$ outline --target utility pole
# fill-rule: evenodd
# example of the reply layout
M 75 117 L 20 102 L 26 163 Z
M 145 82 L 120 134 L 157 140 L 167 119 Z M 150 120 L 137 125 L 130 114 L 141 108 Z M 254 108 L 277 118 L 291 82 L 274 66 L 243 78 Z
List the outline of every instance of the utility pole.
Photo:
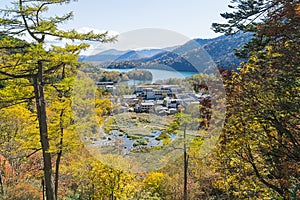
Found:
M 183 200 L 187 200 L 188 199 L 187 196 L 187 183 L 188 175 L 187 177 L 188 167 L 188 162 L 187 147 L 186 136 L 186 132 L 187 124 L 185 124 L 184 129 L 184 189 Z

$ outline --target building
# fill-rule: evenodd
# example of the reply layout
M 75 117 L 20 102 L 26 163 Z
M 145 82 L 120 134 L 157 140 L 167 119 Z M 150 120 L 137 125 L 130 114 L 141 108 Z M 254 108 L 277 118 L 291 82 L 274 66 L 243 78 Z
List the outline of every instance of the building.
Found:
M 181 88 L 177 85 L 165 85 L 161 87 L 161 90 L 170 91 L 167 93 L 171 95 L 175 94 L 184 92 L 183 91 L 182 88 Z
M 146 100 L 162 100 L 166 97 L 172 97 L 174 96 L 179 92 L 183 90 L 178 86 L 172 85 L 166 85 L 162 86 L 158 85 L 146 85 L 144 86 L 136 86 L 134 94 L 135 94 L 139 97 L 142 97 Z
M 144 101 L 140 103 L 135 105 L 134 110 L 134 112 L 149 112 L 154 111 L 154 109 L 155 103 L 152 101 Z
M 182 104 L 182 100 L 180 99 L 175 99 L 167 97 L 165 99 L 164 97 L 163 105 L 168 108 L 177 108 L 179 104 L 180 105 Z
M 148 100 L 152 100 L 156 99 L 155 94 L 153 90 L 155 89 L 152 88 L 144 88 L 143 93 L 143 95 L 144 99 Z
M 104 87 L 109 85 L 113 86 L 115 84 L 112 82 L 96 82 L 96 85 L 99 86 L 104 86 Z
M 148 102 L 143 102 L 140 104 L 141 112 L 146 112 L 153 111 L 154 106 L 154 102 L 150 102 L 146 101 Z
M 112 82 L 96 82 L 96 86 L 104 88 L 104 89 L 113 94 L 115 90 L 114 83 Z

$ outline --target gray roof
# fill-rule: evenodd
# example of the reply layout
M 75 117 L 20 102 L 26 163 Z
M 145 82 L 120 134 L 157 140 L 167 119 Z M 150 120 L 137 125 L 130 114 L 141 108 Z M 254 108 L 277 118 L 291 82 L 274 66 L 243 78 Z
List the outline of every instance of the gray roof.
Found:
M 149 105 L 147 106 L 154 106 L 154 103 L 152 102 L 142 102 L 141 105 L 145 106 Z

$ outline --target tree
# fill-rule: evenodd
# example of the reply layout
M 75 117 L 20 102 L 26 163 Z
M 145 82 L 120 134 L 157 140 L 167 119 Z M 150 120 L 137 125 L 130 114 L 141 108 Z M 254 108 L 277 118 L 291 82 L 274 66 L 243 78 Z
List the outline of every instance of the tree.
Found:
M 66 168 L 64 173 L 69 175 L 68 181 L 72 182 L 71 186 L 73 191 L 72 199 L 109 199 L 113 200 L 118 199 L 132 199 L 136 194 L 138 190 L 139 186 L 138 182 L 134 174 L 127 172 L 111 168 L 102 164 L 95 158 L 88 155 L 89 153 L 83 148 L 78 150 L 71 153 L 73 159 L 67 163 L 66 163 L 68 167 Z
M 227 117 L 224 132 L 220 146 L 220 160 L 231 173 L 227 174 L 227 184 L 231 178 L 230 187 L 238 192 L 238 198 L 261 198 L 271 196 L 279 196 L 285 199 L 298 198 L 289 191 L 298 188 L 299 182 L 300 145 L 299 130 L 299 63 L 300 59 L 298 50 L 299 46 L 300 27 L 299 2 L 291 0 L 250 1 L 233 1 L 235 5 L 230 7 L 236 9 L 236 12 L 222 14 L 225 18 L 229 20 L 227 24 L 213 24 L 216 31 L 232 34 L 235 30 L 250 31 L 254 32 L 254 39 L 243 48 L 240 55 L 248 57 L 248 62 L 243 64 L 238 73 L 234 71 L 231 78 L 226 81 L 228 96 Z M 260 181 L 259 185 L 248 184 L 238 179 L 243 174 L 245 179 L 255 182 Z M 239 185 L 234 185 L 233 182 L 239 182 Z
M 250 32 L 254 34 L 254 36 L 251 41 L 245 44 L 243 48 L 237 51 L 237 55 L 244 58 L 248 58 L 250 56 L 250 52 L 258 51 L 264 49 L 268 45 L 276 41 L 288 39 L 291 40 L 297 40 L 298 38 L 297 34 L 299 23 L 299 2 L 295 0 L 232 0 L 231 5 L 227 6 L 235 11 L 223 13 L 220 15 L 228 21 L 224 24 L 214 23 L 212 25 L 212 29 L 216 32 L 224 33 L 227 35 L 234 34 L 240 32 Z
M 30 99 L 35 99 L 36 110 L 38 118 L 41 147 L 42 147 L 44 168 L 43 167 L 46 190 L 46 196 L 48 200 L 56 199 L 53 184 L 52 162 L 51 158 L 48 125 L 46 108 L 45 85 L 56 80 L 51 79 L 59 69 L 67 70 L 67 67 L 76 64 L 78 55 L 81 50 L 89 46 L 85 44 L 73 45 L 66 44 L 65 47 L 53 46 L 47 48 L 46 43 L 46 38 L 50 36 L 60 39 L 66 38 L 72 40 L 88 40 L 102 42 L 106 42 L 114 39 L 107 36 L 107 32 L 100 34 L 95 34 L 91 32 L 83 34 L 79 34 L 75 30 L 67 31 L 60 30 L 57 26 L 71 19 L 73 15 L 72 12 L 62 16 L 47 17 L 46 13 L 51 5 L 59 5 L 72 2 L 68 0 L 43 0 L 39 1 L 29 0 L 19 0 L 12 3 L 13 7 L 9 9 L 0 9 L 4 16 L 0 18 L 1 34 L 1 55 L 0 72 L 2 81 L 6 81 L 12 79 L 18 79 L 27 80 L 26 88 L 30 88 L 32 96 L 26 96 L 16 99 L 10 104 Z M 31 40 L 26 42 L 15 38 L 26 35 Z
M 170 180 L 168 176 L 164 173 L 160 172 L 149 172 L 143 180 L 143 185 L 141 193 L 141 197 L 140 199 L 164 199 L 168 199 L 167 197 L 169 188 L 168 188 Z
M 0 153 L 0 172 L 1 176 L 0 187 L 0 197 L 4 198 L 11 195 L 12 192 L 17 191 L 13 189 L 15 189 L 19 183 L 22 185 L 26 184 L 26 180 L 24 179 L 24 175 L 26 172 L 29 177 L 31 173 L 36 172 L 32 166 L 29 172 L 25 162 L 30 162 L 32 159 L 34 154 L 38 152 L 39 148 L 36 144 L 38 141 L 34 135 L 36 135 L 35 127 L 37 126 L 36 120 L 36 116 L 31 113 L 25 106 L 21 104 L 1 109 L 0 112 L 0 123 L 1 121 L 0 130 L 0 144 L 1 148 Z M 39 175 L 36 173 L 36 178 Z M 39 165 L 37 161 L 36 166 Z

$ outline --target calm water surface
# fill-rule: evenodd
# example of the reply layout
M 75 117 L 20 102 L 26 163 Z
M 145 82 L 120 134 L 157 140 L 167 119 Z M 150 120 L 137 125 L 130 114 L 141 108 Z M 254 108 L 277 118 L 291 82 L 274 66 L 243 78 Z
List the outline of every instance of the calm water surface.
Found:
M 187 77 L 189 77 L 193 75 L 197 74 L 197 72 L 189 72 L 177 71 L 173 71 L 154 69 L 143 69 L 151 72 L 153 76 L 153 80 L 151 81 L 137 81 L 131 80 L 127 83 L 132 84 L 135 82 L 136 84 L 142 82 L 140 83 L 150 82 L 154 83 L 159 80 L 166 80 L 170 78 L 179 78 L 183 79 Z M 102 70 L 111 71 L 128 72 L 136 69 L 104 69 Z

